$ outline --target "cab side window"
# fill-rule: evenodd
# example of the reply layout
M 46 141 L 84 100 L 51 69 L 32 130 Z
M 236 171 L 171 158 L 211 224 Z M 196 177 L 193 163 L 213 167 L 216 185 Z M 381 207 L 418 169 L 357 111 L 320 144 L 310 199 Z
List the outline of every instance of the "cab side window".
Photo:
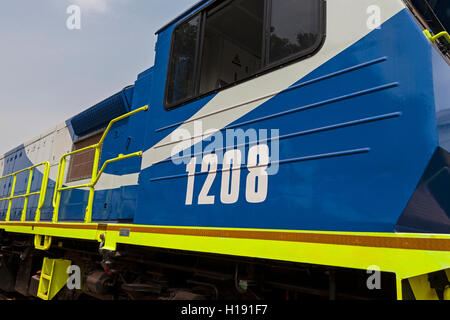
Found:
M 195 69 L 199 27 L 200 17 L 198 16 L 178 26 L 174 32 L 172 48 L 172 53 L 170 61 L 168 81 L 168 87 L 166 100 L 169 105 L 194 96 L 195 92 Z
M 249 77 L 261 70 L 262 64 L 262 58 L 264 10 L 264 1 L 258 0 L 236 0 L 223 8 L 219 8 L 209 13 L 206 19 L 201 64 L 200 94 L 209 92 L 226 86 Z
M 195 16 L 180 24 L 174 29 L 166 90 L 165 107 L 173 108 L 193 99 L 235 84 L 278 66 L 309 55 L 319 48 L 324 36 L 325 24 L 324 10 L 325 6 L 324 0 L 230 0 L 226 1 L 217 1 Z
M 276 63 L 292 56 L 307 54 L 311 49 L 318 45 L 320 37 L 321 22 L 317 14 L 320 10 L 320 1 L 312 0 L 276 0 L 271 2 L 270 19 L 270 32 L 267 57 L 266 64 L 271 64 Z

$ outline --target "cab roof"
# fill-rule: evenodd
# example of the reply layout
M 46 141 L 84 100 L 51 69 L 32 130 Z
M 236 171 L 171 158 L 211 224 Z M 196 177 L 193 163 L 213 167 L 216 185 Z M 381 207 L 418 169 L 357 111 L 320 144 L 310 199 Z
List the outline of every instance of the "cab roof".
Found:
M 213 1 L 211 0 L 201 0 L 182 13 L 155 32 L 156 35 L 160 33 L 172 25 L 176 23 L 196 10 L 208 2 Z

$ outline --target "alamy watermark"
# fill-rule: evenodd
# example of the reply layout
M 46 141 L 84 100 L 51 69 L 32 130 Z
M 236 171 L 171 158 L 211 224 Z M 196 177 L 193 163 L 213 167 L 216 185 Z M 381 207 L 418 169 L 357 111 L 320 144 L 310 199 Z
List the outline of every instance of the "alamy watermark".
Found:
M 193 157 L 198 157 L 203 158 L 211 153 L 217 155 L 217 164 L 226 164 L 230 159 L 239 160 L 233 162 L 239 162 L 242 166 L 250 162 L 254 165 L 258 165 L 260 158 L 270 158 L 270 165 L 267 169 L 268 175 L 274 175 L 278 173 L 279 161 L 279 129 L 258 129 L 250 128 L 245 130 L 241 129 L 229 129 L 221 130 L 213 128 L 203 130 L 203 121 L 194 121 L 192 131 L 187 129 L 181 128 L 174 131 L 170 136 L 170 142 L 161 146 L 167 146 L 172 145 L 171 152 L 171 161 L 177 165 L 188 165 Z M 257 146 L 259 146 L 259 156 L 255 163 L 255 159 L 249 155 L 251 151 L 245 151 Z M 227 153 L 237 155 L 236 150 L 238 150 L 239 156 L 226 156 Z
M 367 274 L 371 275 L 367 278 L 366 284 L 368 289 L 371 290 L 381 290 L 381 270 L 379 266 L 375 265 L 372 265 L 367 268 Z
M 368 29 L 370 30 L 381 29 L 381 9 L 379 6 L 375 5 L 370 5 L 369 7 L 368 5 L 366 12 L 368 16 L 366 23 Z
M 68 16 L 66 20 L 66 25 L 67 29 L 72 30 L 81 30 L 81 6 L 73 4 L 67 7 L 66 12 Z M 366 21 L 366 25 L 369 30 L 381 29 L 381 15 L 382 9 L 377 5 L 371 5 L 367 7 L 366 13 L 368 16 Z
M 81 28 L 81 10 L 80 6 L 76 5 L 71 5 L 67 7 L 66 12 L 69 16 L 67 17 L 66 24 L 67 29 L 72 30 L 80 30 Z
M 69 275 L 67 281 L 66 285 L 69 290 L 80 290 L 81 288 L 81 270 L 79 266 L 77 265 L 72 265 L 67 268 L 66 273 Z

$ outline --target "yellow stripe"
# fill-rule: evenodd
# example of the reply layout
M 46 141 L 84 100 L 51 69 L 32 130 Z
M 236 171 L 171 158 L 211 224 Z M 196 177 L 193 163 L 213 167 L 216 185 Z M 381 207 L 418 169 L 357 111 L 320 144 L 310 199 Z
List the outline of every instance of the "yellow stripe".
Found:
M 394 272 L 402 279 L 450 268 L 450 256 L 448 248 L 450 235 L 421 234 L 369 233 L 335 232 L 271 230 L 249 229 L 213 228 L 176 227 L 145 226 L 112 224 L 42 223 L 1 222 L 0 227 L 10 232 L 14 232 L 99 241 L 100 233 L 105 235 L 105 249 L 116 250 L 117 244 L 126 244 L 230 255 L 297 262 L 360 269 L 366 269 L 373 264 L 379 266 L 381 271 Z M 128 229 L 130 236 L 120 236 L 121 229 Z
M 338 232 L 300 231 L 248 229 L 214 228 L 177 227 L 159 226 L 147 226 L 112 224 L 87 224 L 65 223 L 37 223 L 25 222 L 21 223 L 15 222 L 1 222 L 0 226 L 31 227 L 33 228 L 38 227 L 62 229 L 72 229 L 110 231 L 119 231 L 123 229 L 127 230 L 131 232 L 161 234 L 227 238 L 251 239 L 281 241 L 316 243 L 361 246 L 370 247 L 393 248 L 440 251 L 450 251 L 450 236 L 444 235 L 410 234 L 378 233 L 360 233 Z
M 428 280 L 428 274 L 424 274 L 424 275 L 413 277 L 408 279 L 410 285 L 416 300 L 439 300 L 438 296 L 435 289 L 430 288 L 430 283 Z

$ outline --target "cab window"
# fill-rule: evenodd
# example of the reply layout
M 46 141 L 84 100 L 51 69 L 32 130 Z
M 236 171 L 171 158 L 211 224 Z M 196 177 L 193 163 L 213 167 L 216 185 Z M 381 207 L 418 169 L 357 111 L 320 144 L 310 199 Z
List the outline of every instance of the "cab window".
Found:
M 227 1 L 217 1 L 195 16 L 179 24 L 174 30 L 166 89 L 165 105 L 169 109 L 183 104 L 193 99 L 225 88 L 281 65 L 310 55 L 319 48 L 324 36 L 325 24 L 324 14 L 325 2 L 321 0 L 229 0 Z
M 297 56 L 307 52 L 316 46 L 320 36 L 319 36 L 321 24 L 320 20 L 317 15 L 320 10 L 319 1 L 311 0 L 277 0 L 271 2 L 270 19 L 270 32 L 267 59 L 268 64 L 276 63 L 292 56 Z
M 198 41 L 198 35 L 200 18 L 197 16 L 178 27 L 174 32 L 171 57 L 170 62 L 168 82 L 167 101 L 170 104 L 176 103 L 187 98 L 194 96 L 195 92 L 195 71 L 196 57 Z

